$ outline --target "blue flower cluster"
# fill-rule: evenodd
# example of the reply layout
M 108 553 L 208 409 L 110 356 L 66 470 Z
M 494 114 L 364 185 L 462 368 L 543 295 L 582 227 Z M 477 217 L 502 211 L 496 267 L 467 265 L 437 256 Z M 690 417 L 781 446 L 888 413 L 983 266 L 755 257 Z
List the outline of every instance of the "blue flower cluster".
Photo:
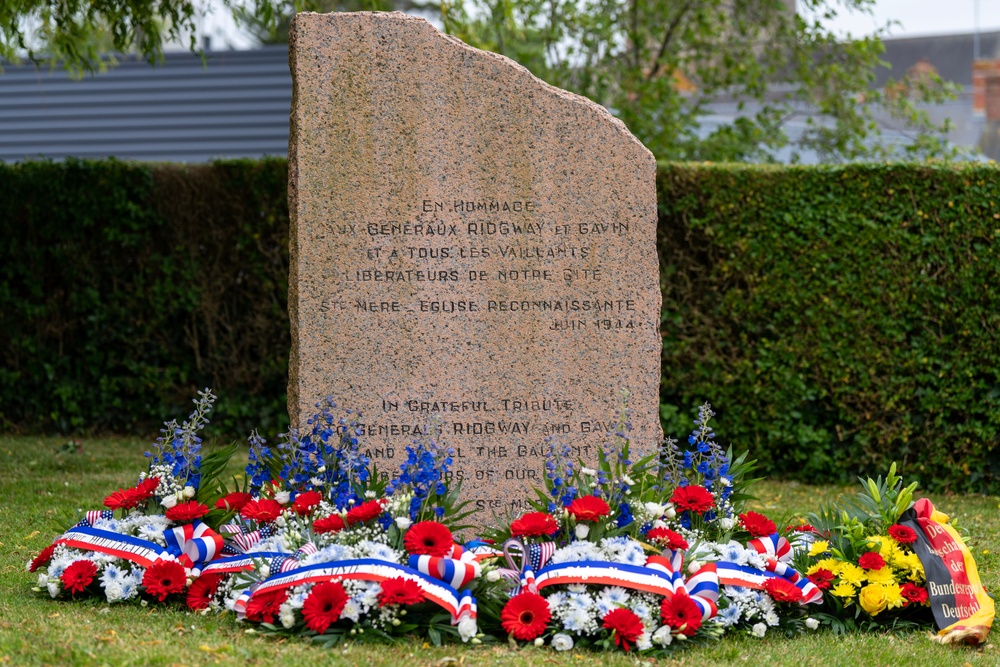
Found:
M 202 439 L 197 435 L 209 422 L 207 417 L 217 397 L 207 388 L 198 393 L 198 398 L 194 400 L 195 409 L 184 423 L 179 426 L 175 419 L 165 423 L 160 436 L 154 443 L 153 451 L 145 452 L 146 458 L 150 459 L 150 466 L 167 466 L 179 487 L 190 486 L 197 490 L 200 484 L 201 447 Z
M 729 473 L 730 461 L 725 452 L 715 441 L 716 435 L 709 422 L 715 414 L 712 410 L 710 404 L 706 403 L 699 407 L 698 417 L 694 422 L 696 428 L 688 437 L 689 449 L 681 450 L 673 439 L 668 439 L 661 449 L 661 477 L 665 483 L 683 487 L 693 484 L 700 484 L 707 490 L 718 494 L 720 508 L 733 492 L 733 480 Z M 705 515 L 706 520 L 714 519 L 714 513 Z
M 268 464 L 272 456 L 271 448 L 266 445 L 266 442 L 255 429 L 248 439 L 249 445 L 248 464 L 245 469 L 249 484 L 250 491 L 254 496 L 259 495 L 261 488 L 270 481 L 271 477 Z
M 575 465 L 571 458 L 571 450 L 569 446 L 556 441 L 550 436 L 544 441 L 548 448 L 545 465 L 548 484 L 553 501 L 549 503 L 548 508 L 550 512 L 554 511 L 558 508 L 568 506 L 580 494 L 573 481 L 576 470 Z
M 361 490 L 368 480 L 370 459 L 361 452 L 359 439 L 363 432 L 358 420 L 361 414 L 345 408 L 345 415 L 338 416 L 333 413 L 337 406 L 330 396 L 316 404 L 318 412 L 306 421 L 309 433 L 300 438 L 296 432 L 281 435 L 278 448 L 283 464 L 280 476 L 289 490 L 317 489 L 322 491 L 336 507 L 347 507 L 350 501 L 357 501 Z
M 414 440 L 412 445 L 406 447 L 407 460 L 400 465 L 400 474 L 389 482 L 385 490 L 387 497 L 402 491 L 409 491 L 413 493 L 409 509 L 410 520 L 416 521 L 424 510 L 434 506 L 433 512 L 438 519 L 445 514 L 446 508 L 439 503 L 450 493 L 446 482 L 453 462 L 454 450 L 445 446 L 440 440 L 442 430 L 439 418 L 435 419 L 422 437 Z

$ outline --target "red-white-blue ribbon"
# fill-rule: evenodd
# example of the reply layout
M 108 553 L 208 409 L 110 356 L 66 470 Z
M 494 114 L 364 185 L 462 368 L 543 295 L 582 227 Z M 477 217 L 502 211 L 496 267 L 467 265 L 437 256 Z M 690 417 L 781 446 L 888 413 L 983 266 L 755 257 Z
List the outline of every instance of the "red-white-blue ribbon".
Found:
M 759 554 L 770 559 L 775 559 L 782 562 L 791 562 L 793 555 L 792 547 L 786 538 L 775 533 L 768 536 L 756 538 L 747 543 L 748 547 L 753 549 Z
M 770 558 L 767 564 L 768 569 L 763 571 L 758 569 L 729 562 L 720 562 L 716 564 L 720 583 L 724 585 L 739 586 L 756 590 L 764 590 L 767 580 L 773 578 L 783 578 L 796 586 L 802 591 L 803 599 L 800 604 L 817 603 L 822 603 L 822 592 L 808 578 L 804 577 L 790 565 Z
M 192 523 L 165 530 L 164 534 L 167 550 L 185 567 L 190 568 L 213 559 L 221 554 L 224 543 L 223 538 L 200 520 L 196 520 Z
M 450 613 L 454 624 L 464 617 L 475 614 L 476 610 L 475 600 L 467 590 L 461 594 L 452 587 L 427 575 L 406 566 L 377 559 L 357 559 L 314 564 L 286 572 L 272 575 L 248 592 L 237 603 L 236 609 L 238 614 L 245 614 L 246 605 L 257 595 L 271 593 L 306 584 L 342 580 L 363 580 L 381 582 L 389 579 L 402 578 L 416 583 L 425 599 L 438 605 Z
M 122 534 L 93 528 L 89 526 L 76 526 L 65 533 L 54 542 L 55 545 L 63 545 L 87 551 L 92 551 L 118 557 L 137 564 L 147 568 L 159 559 L 174 559 L 173 555 L 163 547 L 153 542 Z

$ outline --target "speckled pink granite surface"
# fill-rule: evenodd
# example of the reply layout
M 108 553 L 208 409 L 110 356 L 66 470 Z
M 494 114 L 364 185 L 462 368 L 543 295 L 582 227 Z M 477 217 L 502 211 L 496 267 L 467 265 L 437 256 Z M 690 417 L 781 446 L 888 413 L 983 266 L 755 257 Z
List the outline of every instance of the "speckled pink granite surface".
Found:
M 305 14 L 294 17 L 289 52 L 294 83 L 290 148 L 291 267 L 289 305 L 293 341 L 288 402 L 294 424 L 305 420 L 318 398 L 329 395 L 364 414 L 366 448 L 382 469 L 395 471 L 414 435 L 440 413 L 445 442 L 456 450 L 455 473 L 483 520 L 525 509 L 526 485 L 543 477 L 544 440 L 551 435 L 591 460 L 599 446 L 611 439 L 622 388 L 631 393 L 633 447 L 649 452 L 659 443 L 658 398 L 660 348 L 654 157 L 600 105 L 543 83 L 506 58 L 472 48 L 441 33 L 424 20 L 397 13 Z

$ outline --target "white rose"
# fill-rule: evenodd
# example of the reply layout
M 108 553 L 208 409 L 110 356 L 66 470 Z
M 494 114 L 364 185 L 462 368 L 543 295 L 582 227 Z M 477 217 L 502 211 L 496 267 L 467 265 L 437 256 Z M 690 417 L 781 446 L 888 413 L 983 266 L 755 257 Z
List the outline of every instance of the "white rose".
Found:
M 284 491 L 275 493 L 274 500 L 280 504 L 285 505 L 291 502 L 290 492 Z
M 486 580 L 489 582 L 497 582 L 501 577 L 499 571 L 495 570 L 490 570 L 486 575 Z
M 575 534 L 577 539 L 581 540 L 585 539 L 589 535 L 590 529 L 589 525 L 585 523 L 578 523 L 575 528 Z
M 403 516 L 395 518 L 395 522 L 397 526 L 400 530 L 407 530 L 411 526 L 412 522 L 408 517 Z
M 665 510 L 664 506 L 654 502 L 647 502 L 644 506 L 649 517 L 658 519 L 664 514 Z
M 688 568 L 688 572 L 693 575 L 702 567 L 703 567 L 703 563 L 698 561 L 694 561 L 689 564 Z
M 659 519 L 656 520 L 652 522 L 652 527 L 655 528 L 666 528 L 667 526 L 666 522 L 663 521 Z
M 317 470 L 317 472 L 321 474 L 326 472 L 326 467 L 325 465 L 320 467 Z
M 672 519 L 676 517 L 676 511 L 672 505 L 668 505 L 665 510 L 665 515 L 668 519 Z
M 179 501 L 175 495 L 171 495 L 163 498 L 160 504 L 164 507 L 168 509 L 175 507 Z
M 652 636 L 652 640 L 661 646 L 667 646 L 671 644 L 673 639 L 671 632 L 671 627 L 664 625 L 655 631 Z
M 183 498 L 189 499 L 193 498 L 196 494 L 196 490 L 191 486 L 185 486 L 182 491 Z
M 261 577 L 265 578 L 269 577 L 270 573 L 270 569 L 268 565 L 264 564 L 258 570 L 261 576 Z
M 48 592 L 52 598 L 58 597 L 60 590 L 60 584 L 58 579 L 53 579 L 48 582 L 47 585 Z
M 805 626 L 811 630 L 817 630 L 820 624 L 818 620 L 814 618 L 807 618 L 805 621 Z
M 767 625 L 762 622 L 754 625 L 751 630 L 753 635 L 757 637 L 761 638 L 765 636 L 767 629 Z
M 284 628 L 289 629 L 295 624 L 295 614 L 293 610 L 290 606 L 284 604 L 280 606 L 279 615 L 279 620 Z
M 457 629 L 463 642 L 466 642 L 476 636 L 478 632 L 477 624 L 475 619 L 467 617 L 465 617 L 457 624 Z
M 719 526 L 724 530 L 731 530 L 735 525 L 735 520 L 730 517 L 726 517 L 719 519 Z
M 283 528 L 287 526 L 287 521 L 285 517 L 283 515 L 279 515 L 275 521 L 275 522 L 278 526 Z
M 557 633 L 552 637 L 551 644 L 556 651 L 570 651 L 574 646 L 574 641 L 570 635 L 563 633 Z
M 538 637 L 533 642 L 536 647 L 539 647 L 544 646 L 544 640 L 542 637 Z

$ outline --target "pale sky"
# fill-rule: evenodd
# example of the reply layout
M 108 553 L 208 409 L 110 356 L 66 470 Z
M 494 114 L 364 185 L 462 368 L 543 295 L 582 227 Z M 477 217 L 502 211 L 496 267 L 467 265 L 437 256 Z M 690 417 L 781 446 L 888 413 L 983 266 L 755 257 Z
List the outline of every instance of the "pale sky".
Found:
M 890 37 L 903 37 L 934 34 L 971 33 L 975 31 L 977 5 L 979 14 L 979 27 L 982 32 L 1000 30 L 1000 0 L 877 0 L 871 15 L 859 13 L 845 13 L 827 25 L 841 33 L 849 32 L 854 35 L 867 34 L 893 20 L 902 24 L 891 28 Z
M 877 0 L 871 14 L 845 11 L 837 0 L 830 0 L 841 15 L 827 25 L 841 34 L 850 33 L 854 35 L 868 34 L 890 21 L 900 22 L 890 30 L 890 37 L 906 37 L 919 35 L 974 32 L 976 24 L 976 7 L 979 13 L 978 25 L 982 32 L 1000 30 L 1000 0 Z M 208 10 L 208 15 L 203 18 L 201 33 L 212 35 L 212 45 L 214 49 L 237 48 L 252 48 L 253 42 L 237 30 L 227 12 L 217 0 L 201 0 L 202 7 Z M 805 3 L 800 0 L 798 4 L 801 9 Z

